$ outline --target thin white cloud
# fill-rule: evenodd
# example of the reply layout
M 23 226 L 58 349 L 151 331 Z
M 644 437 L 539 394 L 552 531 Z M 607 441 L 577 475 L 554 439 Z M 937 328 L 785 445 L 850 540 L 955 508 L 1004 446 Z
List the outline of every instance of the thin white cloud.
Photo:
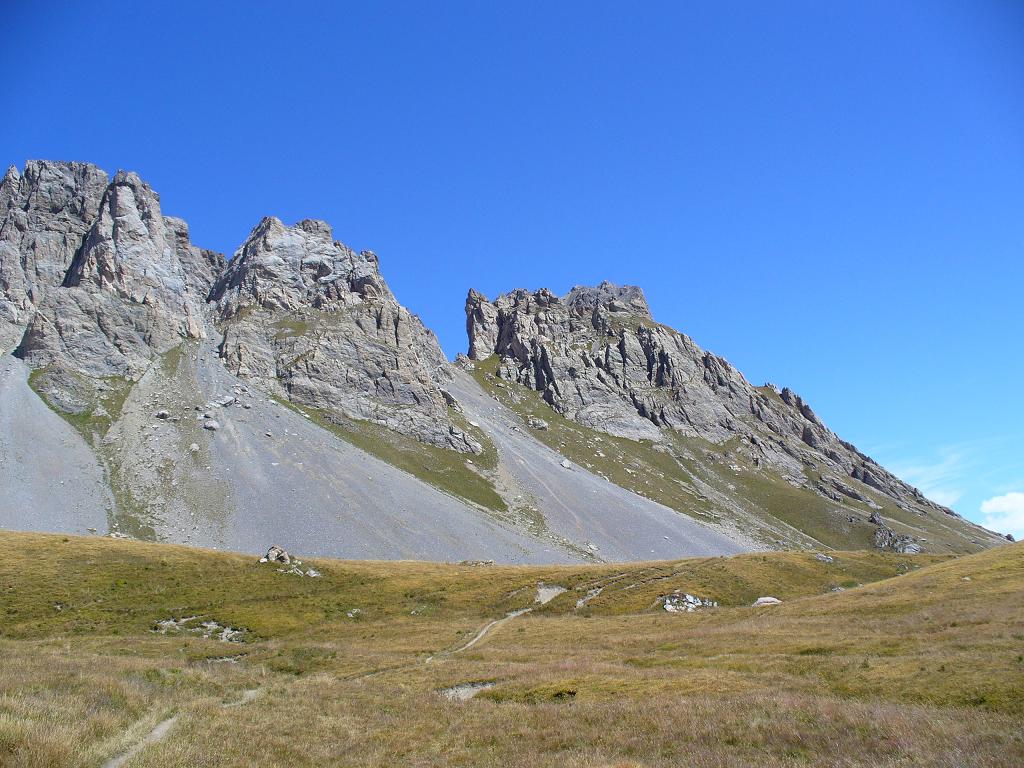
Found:
M 985 527 L 1000 532 L 1009 532 L 1016 538 L 1024 538 L 1024 492 L 1011 492 L 1006 494 L 990 498 L 982 502 L 980 510 L 984 518 Z
M 963 497 L 963 492 L 958 489 L 950 488 L 920 488 L 927 498 L 945 507 L 951 507 L 959 501 Z
M 1008 496 L 1012 499 L 1024 486 L 1019 459 L 1015 441 L 1006 436 L 993 436 L 934 447 L 928 454 L 915 454 L 908 451 L 909 445 L 901 452 L 887 455 L 882 464 L 899 477 L 920 489 L 925 496 L 942 505 L 953 508 L 975 521 L 991 529 L 1013 533 L 1016 538 L 1024 537 L 1024 532 L 1009 512 L 990 511 L 987 516 L 978 506 L 981 499 L 988 497 L 988 502 Z
M 933 461 L 916 461 L 892 466 L 892 471 L 899 477 L 920 489 L 925 496 L 938 503 L 948 507 L 956 503 L 963 495 L 962 482 L 969 463 L 968 455 L 965 451 L 955 448 L 945 448 L 939 450 L 939 458 Z

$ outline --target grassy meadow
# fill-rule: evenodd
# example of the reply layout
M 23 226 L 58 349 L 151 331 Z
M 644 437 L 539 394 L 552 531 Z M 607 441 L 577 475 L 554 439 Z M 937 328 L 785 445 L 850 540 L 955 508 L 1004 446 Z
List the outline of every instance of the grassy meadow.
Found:
M 806 553 L 783 552 L 634 564 L 512 567 L 399 562 L 304 561 L 322 576 L 300 576 L 242 555 L 131 541 L 3 532 L 0 568 L 0 766 L 103 766 L 120 755 L 124 766 L 342 765 L 347 766 L 777 766 L 1016 766 L 1024 763 L 1024 545 L 1010 545 L 963 557 L 831 551 L 831 564 Z M 718 601 L 721 606 L 683 615 L 665 612 L 657 599 L 677 589 Z M 241 631 L 237 642 L 226 642 L 189 631 L 204 621 Z M 486 684 L 472 700 L 452 702 L 439 692 L 466 683 Z M 567 589 L 544 606 L 534 603 L 538 583 Z M 498 624 L 469 648 L 461 649 L 491 622 L 531 605 L 534 610 Z M 159 622 L 193 618 L 185 629 L 158 633 Z M 749 607 L 762 594 L 782 598 L 779 606 Z M 146 739 L 160 723 L 162 738 Z

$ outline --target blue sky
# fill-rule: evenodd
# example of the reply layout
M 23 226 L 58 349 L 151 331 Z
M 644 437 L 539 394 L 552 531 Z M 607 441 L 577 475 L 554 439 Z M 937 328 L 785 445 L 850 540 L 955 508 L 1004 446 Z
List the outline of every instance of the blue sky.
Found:
M 469 286 L 492 295 L 516 287 L 566 289 L 604 279 L 643 285 L 656 316 L 737 365 L 753 381 L 788 385 L 803 395 L 835 431 L 970 518 L 1024 535 L 1024 5 L 1017 1 L 649 3 L 330 3 L 4 3 L 0 137 L 4 164 L 35 158 L 72 159 L 139 171 L 161 194 L 165 212 L 189 220 L 195 243 L 231 253 L 261 216 L 326 218 L 347 245 L 376 250 L 395 293 L 436 331 L 450 356 L 465 349 L 463 301 Z

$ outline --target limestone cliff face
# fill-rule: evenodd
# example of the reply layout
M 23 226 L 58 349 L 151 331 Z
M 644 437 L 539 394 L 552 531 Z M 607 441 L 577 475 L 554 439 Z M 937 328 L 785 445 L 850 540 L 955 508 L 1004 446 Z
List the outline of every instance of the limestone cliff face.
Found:
M 661 441 L 666 430 L 720 444 L 735 438 L 758 464 L 827 498 L 862 497 L 851 479 L 882 492 L 904 508 L 954 513 L 929 501 L 827 428 L 800 397 L 788 389 L 752 386 L 729 362 L 702 349 L 690 337 L 655 322 L 640 288 L 603 283 L 596 287 L 577 287 L 561 298 L 544 289 L 533 292 L 517 290 L 491 301 L 471 290 L 466 305 L 470 357 L 480 360 L 494 354 L 500 358 L 500 376 L 536 389 L 556 411 L 586 426 L 631 439 Z
M 254 228 L 211 293 L 223 335 L 220 352 L 229 370 L 242 377 L 258 379 L 297 402 L 342 413 L 348 417 L 369 420 L 429 443 L 460 451 L 479 452 L 481 445 L 451 422 L 442 387 L 450 377 L 447 361 L 433 333 L 397 301 L 380 272 L 376 255 L 369 251 L 357 253 L 334 240 L 329 224 L 307 219 L 289 228 L 276 218 L 266 218 Z
M 158 195 L 134 173 L 119 172 L 105 189 L 59 286 L 49 289 L 39 302 L 15 353 L 34 366 L 57 365 L 95 376 L 116 375 L 138 377 L 155 356 L 169 350 L 185 339 L 205 337 L 204 309 L 213 274 L 223 265 L 219 257 L 192 246 L 184 221 L 162 216 Z
M 60 163 L 45 161 L 28 161 L 22 174 L 12 165 L 0 182 L 0 346 L 5 352 L 16 344 L 45 296 L 62 283 L 81 242 L 96 216 L 108 182 L 107 174 L 94 166 L 83 163 Z

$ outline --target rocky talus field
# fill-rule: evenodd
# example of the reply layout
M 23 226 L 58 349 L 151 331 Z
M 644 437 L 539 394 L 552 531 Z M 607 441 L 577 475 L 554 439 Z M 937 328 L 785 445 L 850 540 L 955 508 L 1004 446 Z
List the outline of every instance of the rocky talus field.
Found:
M 375 254 L 343 246 L 326 222 L 305 219 L 290 226 L 271 216 L 258 222 L 230 259 L 192 243 L 187 223 L 164 213 L 157 193 L 135 172 L 107 173 L 86 163 L 30 161 L 20 170 L 12 165 L 0 183 L 0 384 L 0 528 L 122 536 L 259 553 L 274 541 L 319 557 L 451 560 L 477 559 L 511 563 L 604 562 L 775 549 L 877 549 L 902 553 L 969 553 L 1005 542 L 928 499 L 827 429 L 805 401 L 788 388 L 751 386 L 728 362 L 654 320 L 639 287 L 575 287 L 567 296 L 517 290 L 490 301 L 473 290 L 466 301 L 468 353 L 449 363 L 433 333 L 391 293 Z

